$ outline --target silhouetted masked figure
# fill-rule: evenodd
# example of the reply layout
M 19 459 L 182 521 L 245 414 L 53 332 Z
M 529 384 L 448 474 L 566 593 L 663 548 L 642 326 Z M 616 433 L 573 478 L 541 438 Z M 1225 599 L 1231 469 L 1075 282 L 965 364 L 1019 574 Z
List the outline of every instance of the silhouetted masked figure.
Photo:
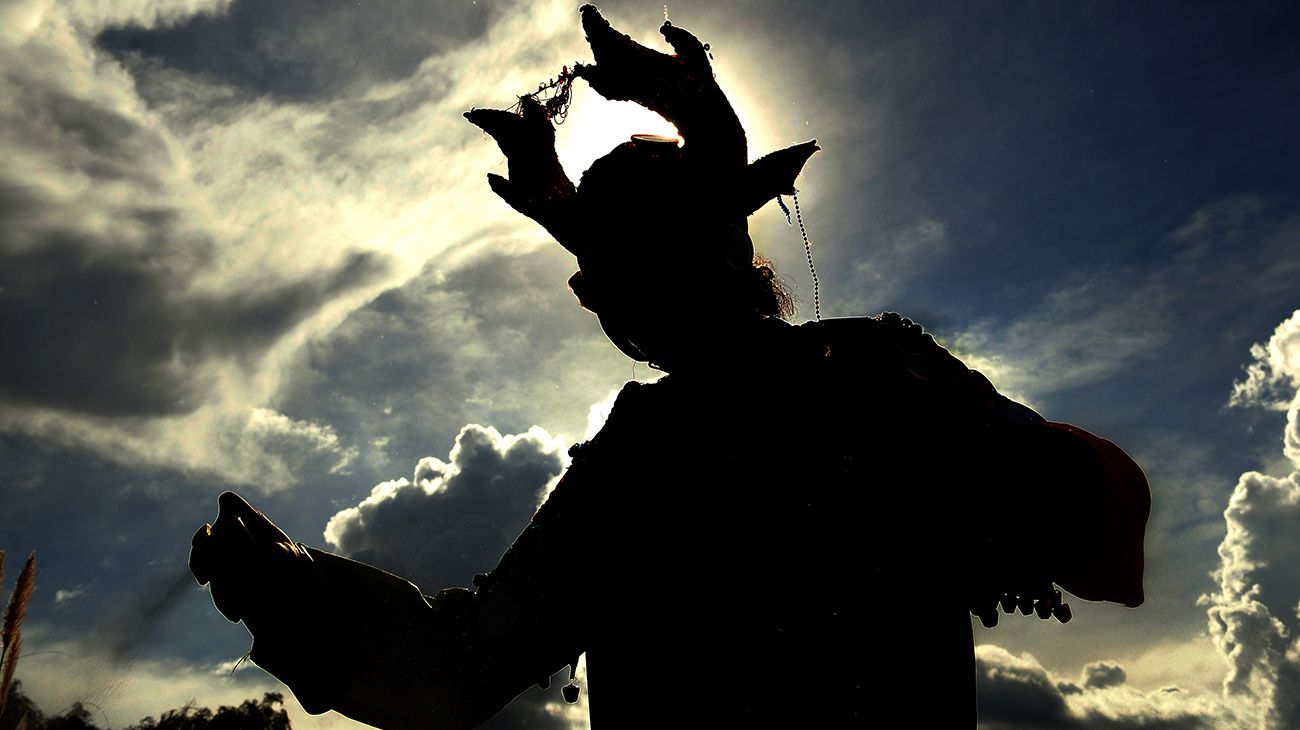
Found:
M 662 31 L 677 53 L 671 57 L 636 45 L 586 5 L 581 17 L 598 64 L 572 71 L 605 97 L 635 100 L 676 123 L 686 143 L 637 137 L 592 165 L 576 188 L 559 168 L 547 107 L 527 96 L 517 112 L 477 109 L 466 116 L 495 137 L 510 162 L 509 180 L 490 175 L 491 186 L 515 208 L 542 223 L 579 261 L 571 287 L 622 351 L 668 372 L 654 384 L 628 383 L 598 436 L 574 448 L 572 466 L 495 569 L 467 588 L 445 589 L 431 597 L 388 573 L 295 543 L 236 495 L 222 495 L 219 520 L 197 534 L 190 564 L 227 618 L 245 621 L 255 638 L 252 659 L 288 684 L 309 711 L 333 710 L 384 728 L 473 727 L 526 689 L 587 654 L 593 727 L 866 727 L 889 711 L 940 727 L 973 727 L 975 712 L 970 612 L 995 623 L 997 605 L 1069 620 L 1056 585 L 1082 598 L 1139 605 L 1142 596 L 1142 542 L 1150 495 L 1140 469 L 1116 446 L 1070 425 L 1052 423 L 1002 396 L 910 321 L 895 314 L 787 325 L 771 270 L 755 258 L 744 220 L 759 206 L 793 187 L 794 178 L 817 147 L 807 142 L 748 164 L 744 132 L 712 75 L 705 50 L 691 34 L 667 24 Z

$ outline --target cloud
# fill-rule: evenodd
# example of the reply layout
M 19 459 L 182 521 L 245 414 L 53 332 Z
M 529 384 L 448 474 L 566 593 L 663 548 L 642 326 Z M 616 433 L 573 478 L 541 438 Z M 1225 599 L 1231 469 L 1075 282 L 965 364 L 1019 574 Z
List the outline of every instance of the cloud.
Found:
M 1128 684 L 1146 688 L 1175 686 L 1194 692 L 1220 694 L 1224 672 L 1222 656 L 1204 629 L 1204 613 L 1199 611 L 1200 622 L 1188 631 L 1196 633 L 1193 639 L 1186 638 L 1189 632 L 1184 632 L 1177 638 L 1151 643 L 1126 657 L 1123 666 Z M 1191 602 L 1195 610 L 1195 598 L 1185 602 L 1180 595 L 1177 601 L 1180 612 L 1182 603 Z M 1148 621 L 1163 622 L 1159 617 L 1147 617 Z M 1127 648 L 1133 645 L 1126 641 Z
M 350 0 L 311 2 L 304 0 L 236 0 L 226 3 L 223 12 L 196 15 L 159 29 L 155 22 L 124 19 L 98 35 L 98 45 L 115 54 L 135 53 L 158 59 L 168 66 L 248 89 L 252 93 L 296 99 L 326 96 L 359 86 L 409 77 L 427 57 L 477 39 L 500 11 L 498 3 L 458 3 L 415 0 L 382 0 L 368 3 L 364 13 Z
M 1233 385 L 1228 405 L 1241 407 L 1262 406 L 1288 412 L 1283 441 L 1283 453 L 1300 470 L 1300 309 L 1278 326 L 1266 344 L 1254 344 L 1250 350 L 1254 361 L 1245 367 L 1246 377 Z
M 1083 670 L 1083 686 L 1089 688 L 1104 688 L 1118 686 L 1125 683 L 1127 676 L 1123 668 L 1117 664 L 1109 662 L 1093 662 L 1085 666 Z
M 973 367 L 981 370 L 1002 390 L 1035 401 L 1052 393 L 1099 384 L 1119 373 L 1135 374 L 1137 367 L 1169 358 L 1208 360 L 1221 356 L 1221 346 L 1232 333 L 1231 324 L 1262 302 L 1289 297 L 1300 268 L 1295 242 L 1300 236 L 1300 217 L 1280 215 L 1262 200 L 1237 195 L 1201 208 L 1152 244 L 1160 258 L 1158 265 L 1137 267 L 1131 263 L 1087 262 L 1045 284 L 1040 296 L 1012 318 L 991 316 L 960 324 L 951 346 Z M 1184 369 L 1181 378 L 1200 376 L 1204 370 Z M 1167 373 L 1169 368 L 1151 368 L 1145 371 Z
M 1254 360 L 1246 369 L 1246 377 L 1234 384 L 1229 403 L 1235 406 L 1287 407 L 1287 419 L 1283 449 L 1295 471 L 1280 477 L 1253 471 L 1240 475 L 1224 514 L 1227 531 L 1218 549 L 1219 565 L 1214 574 L 1219 589 L 1200 600 L 1206 605 L 1210 634 L 1229 666 L 1223 689 L 1259 727 L 1293 727 L 1300 722 L 1300 614 L 1300 553 L 1293 540 L 1300 527 L 1300 441 L 1296 435 L 1297 414 L 1300 410 L 1300 310 L 1276 327 L 1267 345 L 1257 344 L 1250 349 Z M 1281 395 L 1289 390 L 1289 400 Z
M 1143 357 L 1151 357 L 1168 336 L 1157 323 L 1166 311 L 1163 302 L 1163 284 L 1128 281 L 1119 283 L 1109 273 L 1054 290 L 1027 314 L 1003 326 L 989 321 L 975 323 L 955 337 L 953 345 L 970 366 L 985 373 L 1002 391 L 1029 401 L 1052 391 L 1095 383 Z M 1144 312 L 1147 321 L 1143 327 L 1133 327 L 1135 312 Z
M 0 152 L 8 162 L 0 175 L 0 303 L 0 330 L 5 331 L 7 354 L 0 366 L 0 398 L 9 404 L 109 416 L 146 416 L 193 412 L 207 399 L 218 359 L 246 367 L 255 363 L 275 341 L 341 293 L 371 282 L 384 271 L 376 254 L 356 252 L 304 276 L 221 282 L 220 287 L 204 286 L 203 277 L 220 256 L 220 244 L 195 216 L 181 146 L 139 103 L 123 70 L 88 53 L 62 5 L 47 7 L 31 37 L 20 45 L 0 44 L 0 93 L 7 101 L 0 109 Z
M 277 399 L 285 410 L 305 418 L 330 423 L 361 445 L 383 440 L 383 448 L 363 448 L 359 459 L 377 475 L 389 471 L 387 462 L 415 461 L 431 443 L 451 443 L 462 423 L 493 423 L 503 430 L 521 431 L 536 423 L 567 440 L 579 440 L 591 426 L 590 404 L 603 399 L 631 375 L 644 379 L 656 374 L 644 365 L 636 368 L 605 339 L 594 316 L 580 309 L 564 283 L 574 269 L 572 258 L 554 246 L 521 251 L 500 250 L 495 243 L 452 266 L 433 266 L 405 285 L 384 294 L 353 313 L 329 335 L 307 345 L 291 365 L 297 374 Z
M 232 0 L 129 0 L 125 2 L 104 3 L 93 0 L 9 0 L 0 5 L 0 41 L 21 45 L 33 36 L 43 23 L 51 22 L 52 17 L 65 19 L 53 22 L 69 22 L 80 31 L 92 33 L 105 26 L 130 23 L 146 26 L 165 25 L 201 15 L 222 12 Z
M 501 711 L 479 727 L 483 730 L 516 730 L 523 728 L 542 730 L 585 730 L 589 727 L 588 710 L 583 702 L 571 705 L 560 701 L 553 686 L 550 692 L 534 686 Z M 557 685 L 567 681 L 567 671 L 551 679 L 552 685 Z M 586 688 L 585 681 L 580 668 L 580 674 L 575 680 L 585 694 Z
M 503 436 L 493 428 L 470 424 L 462 428 L 446 462 L 431 456 L 419 460 L 411 479 L 403 478 L 378 484 L 361 503 L 335 513 L 325 528 L 325 539 L 342 553 L 408 578 L 431 593 L 448 586 L 467 585 L 474 574 L 488 571 L 523 528 L 565 466 L 564 448 L 540 427 L 521 434 Z
M 180 23 L 192 22 L 196 19 L 222 14 L 228 11 L 233 0 L 128 0 L 112 3 L 102 3 L 95 0 L 64 0 L 63 4 L 70 9 L 69 15 L 83 32 L 90 33 L 98 32 L 104 28 L 129 24 L 142 27 L 167 27 Z
M 584 440 L 589 440 L 595 437 L 604 426 L 611 412 L 621 388 L 615 388 L 610 391 L 605 398 L 591 406 L 588 412 L 587 425 Z
M 195 272 L 175 271 L 166 260 L 172 256 L 166 249 L 110 255 L 112 244 L 82 238 L 72 231 L 54 231 L 30 248 L 0 252 L 0 269 L 6 271 L 0 321 L 12 356 L 0 363 L 0 397 L 11 404 L 110 417 L 164 416 L 195 412 L 209 399 L 222 360 L 251 370 L 274 343 L 333 297 L 374 280 L 384 270 L 376 256 L 356 254 L 335 270 L 292 282 L 259 289 L 209 293 L 186 293 Z
M 56 590 L 54 598 L 55 605 L 59 606 L 84 594 L 84 589 L 80 587 L 66 590 Z
M 257 465 L 238 463 L 239 454 L 220 453 L 219 437 L 251 423 L 251 432 L 235 440 L 247 446 L 266 439 L 254 406 L 267 395 L 267 361 L 275 349 L 340 300 L 354 296 L 391 275 L 384 257 L 371 251 L 336 249 L 309 267 L 290 271 L 220 276 L 219 269 L 230 264 L 231 241 L 218 234 L 201 191 L 194 185 L 185 144 L 135 96 L 133 80 L 120 67 L 89 49 L 85 34 L 99 21 L 98 4 L 20 3 L 6 9 L 25 29 L 0 41 L 0 95 L 0 152 L 7 162 L 0 179 L 0 329 L 5 332 L 6 356 L 0 364 L 0 428 L 78 444 L 116 459 L 203 469 L 238 481 L 262 482 Z M 141 3 L 129 17 L 163 22 L 184 13 L 216 11 L 220 3 Z M 271 484 L 282 484 L 281 474 L 269 474 Z
M 1300 626 L 1300 587 L 1294 577 L 1300 573 L 1300 555 L 1292 538 L 1300 528 L 1300 472 L 1281 479 L 1250 471 L 1240 477 L 1224 515 L 1229 529 L 1219 548 L 1220 566 L 1215 572 L 1219 590 L 1205 597 L 1210 633 L 1228 664 L 1229 671 L 1224 683 L 1225 694 L 1248 708 L 1259 727 L 1294 727 L 1300 717 L 1300 642 L 1296 642 Z
M 121 463 L 197 470 L 234 483 L 277 488 L 332 471 L 352 453 L 326 421 L 285 411 L 297 426 L 268 433 L 265 417 L 302 346 L 326 334 L 380 292 L 413 277 L 434 257 L 472 243 L 536 247 L 543 232 L 516 218 L 487 189 L 481 176 L 502 162 L 498 150 L 459 117 L 473 104 L 505 103 L 582 47 L 571 7 L 557 2 L 489 10 L 394 3 L 386 14 L 340 2 L 303 25 L 268 4 L 264 31 L 247 41 L 262 57 L 249 61 L 272 70 L 277 39 L 285 41 L 283 63 L 335 77 L 328 60 L 363 59 L 340 86 L 321 86 L 309 104 L 294 94 L 245 93 L 257 84 L 222 66 L 240 53 L 188 55 L 194 33 L 236 36 L 232 29 L 257 8 L 247 1 L 7 3 L 0 43 L 0 155 L 0 328 L 6 332 L 6 356 L 0 366 L 0 429 L 91 450 Z M 107 28 L 129 28 L 134 48 L 114 44 Z
M 996 646 L 982 645 L 976 648 L 976 688 L 980 721 L 989 727 L 1046 727 L 1059 726 L 1071 719 L 1070 709 L 1057 683 L 1032 656 L 1017 657 Z
M 293 419 L 270 409 L 233 404 L 212 406 L 183 417 L 122 423 L 99 418 L 68 418 L 65 414 L 43 410 L 12 408 L 0 410 L 0 430 L 20 432 L 40 439 L 91 451 L 103 457 L 138 468 L 179 469 L 264 492 L 274 492 L 299 483 L 307 477 L 346 473 L 358 454 L 355 446 L 347 445 L 329 425 L 307 420 Z
M 327 425 L 295 420 L 269 409 L 255 407 L 243 423 L 232 423 L 216 437 L 220 451 L 234 456 L 236 462 L 248 469 L 250 477 L 255 475 L 259 485 L 267 489 L 297 483 L 304 473 L 345 473 L 359 451 L 354 447 L 344 446 L 334 429 Z
M 890 301 L 908 276 L 915 274 L 918 269 L 932 265 L 934 258 L 943 254 L 950 243 L 945 222 L 932 218 L 924 218 L 913 223 L 891 231 L 874 246 L 870 256 L 860 259 L 851 265 L 852 279 L 846 288 L 850 291 L 862 293 L 862 299 L 854 304 L 870 312 L 871 306 L 865 303 L 882 304 Z
M 1183 729 L 1219 727 L 1232 718 L 1217 699 L 1168 688 L 1153 692 L 1143 692 L 1125 685 L 1125 672 L 1119 665 L 1107 661 L 1086 666 L 1079 683 L 1061 679 L 1048 672 L 1031 654 L 1015 655 L 995 645 L 976 646 L 977 681 L 980 727 L 989 730 L 1041 730 L 1075 728 L 1105 728 L 1114 730 L 1144 728 Z

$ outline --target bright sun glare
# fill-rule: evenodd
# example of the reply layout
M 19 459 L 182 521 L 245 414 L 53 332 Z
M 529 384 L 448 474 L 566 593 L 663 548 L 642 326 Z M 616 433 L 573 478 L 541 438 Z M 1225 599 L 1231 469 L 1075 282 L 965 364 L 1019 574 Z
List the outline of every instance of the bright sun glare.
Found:
M 570 179 L 577 183 L 581 175 L 592 163 L 635 134 L 656 134 L 680 139 L 680 135 L 673 125 L 658 115 L 632 102 L 605 100 L 584 83 L 579 83 L 574 86 L 572 104 L 564 123 L 557 127 L 556 146 L 559 159 Z

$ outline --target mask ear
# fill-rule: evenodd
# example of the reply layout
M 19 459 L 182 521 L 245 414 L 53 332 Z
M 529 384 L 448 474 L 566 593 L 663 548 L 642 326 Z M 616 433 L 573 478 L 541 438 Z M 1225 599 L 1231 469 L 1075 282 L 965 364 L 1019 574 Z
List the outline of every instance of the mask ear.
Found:
M 794 182 L 809 158 L 821 149 L 814 139 L 769 154 L 749 164 L 744 171 L 737 202 L 739 213 L 748 216 L 779 195 L 792 195 L 795 191 Z

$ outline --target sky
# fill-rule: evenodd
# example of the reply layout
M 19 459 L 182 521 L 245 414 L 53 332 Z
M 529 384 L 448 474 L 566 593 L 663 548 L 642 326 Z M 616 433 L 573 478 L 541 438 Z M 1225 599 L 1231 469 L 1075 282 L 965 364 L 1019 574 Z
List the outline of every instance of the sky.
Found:
M 241 492 L 296 539 L 387 566 L 432 592 L 490 568 L 567 464 L 566 448 L 597 431 L 621 383 L 657 376 L 616 351 L 564 286 L 575 260 L 490 193 L 484 175 L 506 170 L 497 146 L 460 116 L 474 106 L 506 107 L 571 62 L 588 59 L 574 3 L 422 0 L 0 0 L 0 546 L 14 560 L 35 549 L 40 570 L 17 676 L 50 714 L 83 700 L 102 724 L 120 727 L 193 700 L 213 707 L 279 688 L 275 679 L 239 660 L 251 644 L 243 627 L 226 623 L 184 571 L 190 538 L 227 488 Z M 1120 443 L 1147 471 L 1154 498 L 1147 540 L 1147 603 L 1137 610 L 1075 600 L 1069 625 L 1013 617 L 975 633 L 982 728 L 1296 727 L 1300 718 L 1300 376 L 1300 45 L 1294 43 L 1300 12 L 1282 2 L 825 2 L 671 1 L 670 18 L 711 44 L 716 74 L 746 127 L 753 157 L 815 137 L 823 148 L 798 180 L 827 317 L 898 311 L 912 318 L 1009 396 Z M 633 132 L 665 132 L 665 122 L 631 105 L 603 101 L 580 81 L 556 145 L 571 178 Z M 812 285 L 798 233 L 770 203 L 750 219 L 751 234 L 801 302 L 795 322 L 812 318 Z M 491 722 L 493 727 L 585 728 L 585 704 L 563 705 L 553 690 L 531 691 Z M 661 50 L 662 1 L 602 4 L 614 25 Z M 339 715 L 308 716 L 290 701 L 294 726 L 355 727 Z M 1049 524 L 1024 526 L 1025 550 L 1052 543 Z M 896 630 L 921 630 L 902 613 Z

